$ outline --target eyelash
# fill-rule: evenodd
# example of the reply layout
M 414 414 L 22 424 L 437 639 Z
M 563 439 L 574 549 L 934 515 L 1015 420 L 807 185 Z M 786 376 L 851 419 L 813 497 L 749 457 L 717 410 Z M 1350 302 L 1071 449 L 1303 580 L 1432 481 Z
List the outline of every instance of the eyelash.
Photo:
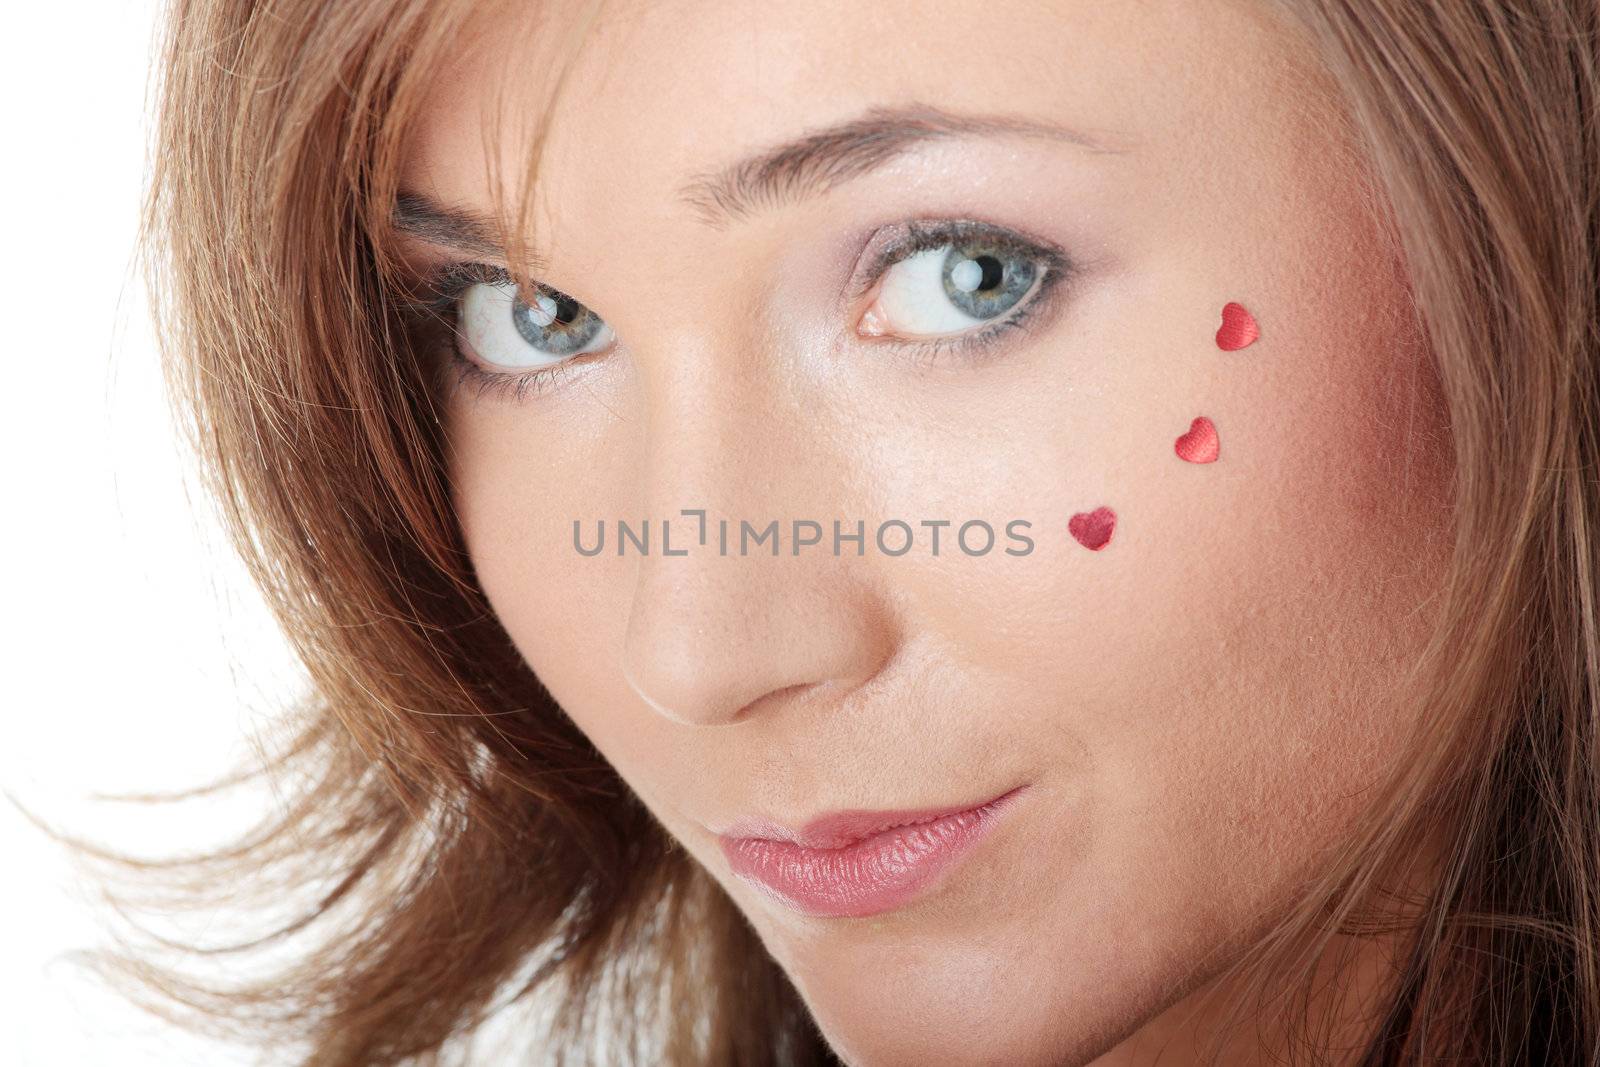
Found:
M 1032 292 L 1005 316 L 980 329 L 944 337 L 912 341 L 883 341 L 910 352 L 917 361 L 929 366 L 944 358 L 959 358 L 969 363 L 979 363 L 998 346 L 1004 335 L 1013 329 L 1032 330 L 1041 320 L 1039 316 L 1052 310 L 1056 286 L 1069 274 L 1071 265 L 1064 251 L 1052 244 L 1033 240 L 999 227 L 968 220 L 913 220 L 904 224 L 905 233 L 881 249 L 873 258 L 849 296 L 852 303 L 862 299 L 893 265 L 919 252 L 979 238 L 994 248 L 1041 263 L 1044 269 Z
M 1052 244 L 1035 241 L 991 225 L 964 220 L 914 220 L 903 224 L 905 233 L 877 252 L 850 292 L 851 303 L 861 300 L 893 265 L 919 252 L 981 237 L 990 246 L 1043 264 L 1043 271 L 1032 292 L 1007 315 L 980 329 L 945 337 L 920 340 L 872 341 L 909 351 L 917 364 L 931 365 L 944 358 L 958 358 L 979 364 L 1011 330 L 1031 330 L 1053 307 L 1056 288 L 1070 272 L 1070 263 L 1064 252 Z M 506 373 L 486 370 L 462 351 L 454 320 L 458 300 L 473 284 L 508 284 L 514 280 L 506 270 L 477 262 L 456 262 L 435 272 L 426 285 L 431 296 L 417 305 L 422 312 L 451 319 L 442 348 L 450 359 L 441 369 L 452 373 L 451 391 L 472 385 L 478 398 L 489 395 L 518 402 L 556 387 L 584 356 L 580 355 L 533 371 Z
M 429 298 L 412 303 L 412 314 L 424 316 L 445 333 L 436 346 L 449 358 L 438 366 L 439 373 L 451 379 L 445 383 L 451 392 L 472 386 L 478 399 L 488 395 L 517 402 L 546 391 L 559 383 L 581 355 L 531 372 L 507 373 L 486 370 L 462 351 L 457 318 L 459 300 L 471 286 L 478 284 L 510 284 L 515 281 L 505 269 L 478 262 L 456 262 L 443 266 L 424 283 Z

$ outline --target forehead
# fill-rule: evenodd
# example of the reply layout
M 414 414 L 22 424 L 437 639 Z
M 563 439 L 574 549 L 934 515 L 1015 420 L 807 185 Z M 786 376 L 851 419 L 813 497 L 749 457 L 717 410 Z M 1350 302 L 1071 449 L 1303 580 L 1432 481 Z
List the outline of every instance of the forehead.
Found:
M 1216 170 L 1212 156 L 1247 152 L 1243 142 L 1285 138 L 1285 98 L 1314 99 L 1303 48 L 1255 5 L 1222 0 L 1054 0 L 992 0 L 984 5 L 936 0 L 877 0 L 868 6 L 846 0 L 680 0 L 662 3 L 608 3 L 585 25 L 588 3 L 512 4 L 481 16 L 431 86 L 428 105 L 408 143 L 402 183 L 441 202 L 491 211 L 514 195 L 536 157 L 538 169 L 532 221 L 558 251 L 667 236 L 702 214 L 686 191 L 769 147 L 886 107 L 928 105 L 951 113 L 1038 119 L 1129 150 L 1146 177 L 1193 187 L 1195 168 Z M 1016 145 L 997 145 L 986 156 L 960 150 L 897 172 L 899 184 L 973 180 L 969 171 L 1002 162 L 1027 165 Z M 553 110 L 554 75 L 565 63 L 570 68 Z M 552 119 L 541 150 L 533 138 L 545 117 Z M 1102 158 L 1102 166 L 1127 166 L 1129 161 Z

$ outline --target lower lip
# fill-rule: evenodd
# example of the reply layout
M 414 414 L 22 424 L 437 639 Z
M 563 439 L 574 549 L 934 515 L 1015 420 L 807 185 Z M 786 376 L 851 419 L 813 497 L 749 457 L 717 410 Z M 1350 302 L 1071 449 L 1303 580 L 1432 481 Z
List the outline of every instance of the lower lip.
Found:
M 838 849 L 809 848 L 785 841 L 754 837 L 722 838 L 720 843 L 734 873 L 803 914 L 826 917 L 860 917 L 884 912 L 904 905 L 931 887 L 939 875 L 969 854 L 1019 792 L 1019 788 L 976 807 L 927 822 L 885 830 Z

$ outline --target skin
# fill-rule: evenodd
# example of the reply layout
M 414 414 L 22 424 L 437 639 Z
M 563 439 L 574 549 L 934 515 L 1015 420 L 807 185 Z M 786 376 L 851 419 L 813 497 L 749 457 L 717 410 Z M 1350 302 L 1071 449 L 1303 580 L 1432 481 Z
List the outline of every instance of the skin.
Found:
M 535 277 L 586 304 L 615 330 L 617 346 L 524 400 L 456 391 L 446 411 L 457 506 L 484 592 L 543 683 L 665 826 L 742 907 L 844 1060 L 855 1065 L 1148 1063 L 1182 1063 L 1215 1022 L 1200 994 L 1361 820 L 1364 797 L 1396 765 L 1410 721 L 1401 681 L 1425 638 L 1443 556 L 1443 433 L 1422 347 L 1405 324 L 1405 278 L 1372 219 L 1362 174 L 1339 134 L 1335 96 L 1299 41 L 1252 6 L 1210 2 L 985 4 L 818 1 L 785 5 L 701 1 L 610 5 L 578 57 L 540 165 L 529 233 L 550 258 Z M 1056 242 L 1075 265 L 1055 304 L 979 359 L 920 356 L 855 332 L 871 302 L 838 299 L 873 231 L 907 218 L 976 218 Z M 913 904 L 866 918 L 808 918 L 733 876 L 712 830 L 752 815 L 797 825 L 821 811 L 975 803 L 1024 783 L 1029 789 L 977 851 Z M 568 4 L 546 4 L 533 29 L 508 16 L 465 39 L 411 140 L 404 183 L 444 204 L 495 215 L 495 179 L 524 173 Z M 945 139 L 812 199 L 713 228 L 676 194 L 682 183 L 751 152 L 879 106 L 917 102 L 965 112 L 1023 114 L 1088 132 L 1112 151 L 1041 138 Z M 572 520 L 675 518 L 683 507 L 748 521 L 930 519 L 1031 520 L 1031 554 L 970 556 L 921 537 L 910 552 L 781 555 L 578 555 Z M 1241 352 L 1219 352 L 1213 337 L 1228 300 L 1253 310 L 1263 337 Z M 1119 515 L 1111 545 L 1091 553 L 1066 535 L 1069 516 L 1106 505 Z M 1172 445 L 1199 414 L 1218 426 L 1220 461 L 1185 464 Z M 412 239 L 406 254 L 420 273 L 462 256 L 437 243 Z M 674 545 L 690 544 L 694 526 L 674 521 Z

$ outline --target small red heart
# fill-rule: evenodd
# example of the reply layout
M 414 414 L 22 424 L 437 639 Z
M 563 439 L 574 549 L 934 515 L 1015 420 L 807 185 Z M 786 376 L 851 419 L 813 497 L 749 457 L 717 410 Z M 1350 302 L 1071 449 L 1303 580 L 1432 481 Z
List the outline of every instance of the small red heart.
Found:
M 1090 550 L 1098 551 L 1103 548 L 1110 542 L 1116 521 L 1115 513 L 1109 507 L 1100 507 L 1091 512 L 1074 514 L 1068 524 L 1070 534 L 1080 543 Z
M 1175 450 L 1180 459 L 1193 463 L 1211 463 L 1218 459 L 1220 452 L 1220 442 L 1215 426 L 1210 419 L 1202 416 L 1194 419 L 1188 432 L 1176 439 Z
M 1222 322 L 1216 334 L 1216 342 L 1219 348 L 1225 351 L 1232 351 L 1244 348 L 1257 340 L 1260 334 L 1259 326 L 1251 313 L 1238 303 L 1231 302 L 1226 304 L 1222 310 Z

